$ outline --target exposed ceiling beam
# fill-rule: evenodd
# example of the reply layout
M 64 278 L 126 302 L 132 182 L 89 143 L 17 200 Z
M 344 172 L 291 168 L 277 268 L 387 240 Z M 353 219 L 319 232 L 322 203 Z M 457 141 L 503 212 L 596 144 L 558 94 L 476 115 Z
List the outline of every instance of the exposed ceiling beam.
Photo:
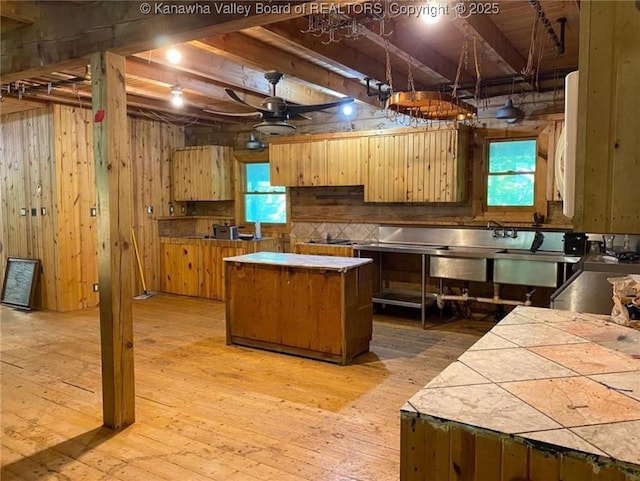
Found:
M 254 92 L 268 97 L 271 93 L 271 86 L 265 78 L 263 72 L 240 64 L 224 58 L 213 56 L 208 51 L 203 49 L 206 45 L 195 42 L 179 46 L 184 58 L 179 66 L 170 65 L 175 69 L 205 77 L 223 85 L 247 92 Z M 335 100 L 335 98 L 304 86 L 297 82 L 293 82 L 285 78 L 278 85 L 278 92 L 280 96 L 291 102 L 304 104 L 319 103 Z M 136 55 L 138 58 L 160 64 L 169 66 L 165 49 L 157 49 L 148 52 L 144 52 Z M 242 98 L 250 99 L 252 97 L 245 97 L 242 93 L 238 92 Z
M 234 111 L 243 111 L 235 102 L 231 101 L 225 92 L 223 87 L 212 82 L 208 79 L 201 76 L 149 62 L 138 58 L 128 58 L 126 65 L 126 77 L 130 78 L 142 80 L 169 88 L 170 86 L 179 85 L 186 91 L 195 92 L 208 98 L 207 108 L 216 109 Z M 258 104 L 262 101 L 263 97 L 247 94 L 244 99 L 251 104 Z
M 310 56 L 322 56 L 322 60 L 331 65 L 348 73 L 354 78 L 363 79 L 367 77 L 379 80 L 384 80 L 386 75 L 385 63 L 378 58 L 374 58 L 356 50 L 349 45 L 353 43 L 346 41 L 327 43 L 320 37 L 309 33 L 300 32 L 309 26 L 305 19 L 297 19 L 286 23 L 279 23 L 251 29 L 244 31 L 251 36 L 253 31 L 267 32 L 275 40 L 287 45 L 291 48 L 298 49 L 302 46 Z
M 34 23 L 7 33 L 2 40 L 0 69 L 5 83 L 36 76 L 46 71 L 57 70 L 57 65 L 76 59 L 85 58 L 95 52 L 110 50 L 122 55 L 128 55 L 156 47 L 273 23 L 305 15 L 317 1 L 291 6 L 283 13 L 270 13 L 256 14 L 256 4 L 249 2 L 241 5 L 249 6 L 249 15 L 244 11 L 235 11 L 240 2 L 176 2 L 171 4 L 160 2 L 141 3 L 120 0 L 107 2 L 90 2 L 86 4 L 78 4 L 58 2 L 40 2 L 41 15 Z M 193 14 L 165 14 L 161 8 L 192 9 Z M 359 2 L 364 0 L 322 2 L 336 5 Z M 235 12 L 227 14 L 216 10 L 230 8 Z M 145 9 L 146 4 L 151 8 L 149 13 Z
M 348 79 L 310 61 L 284 51 L 268 46 L 252 38 L 240 33 L 232 33 L 199 40 L 198 45 L 207 45 L 208 49 L 217 55 L 258 68 L 266 70 L 276 70 L 301 80 L 314 87 L 318 87 L 330 94 L 342 94 L 347 95 L 363 102 L 377 105 L 372 98 L 367 96 L 365 89 L 359 80 Z
M 491 56 L 493 61 L 501 67 L 501 71 L 506 74 L 512 74 L 519 73 L 525 68 L 527 61 L 516 48 L 498 28 L 491 20 L 489 15 L 472 15 L 465 19 L 459 18 L 453 21 L 457 28 L 464 33 L 468 29 L 474 34 L 478 36 L 485 44 L 488 50 L 487 54 Z
M 389 37 L 383 37 L 376 33 L 366 27 L 362 27 L 363 35 L 369 40 L 380 46 L 385 52 L 388 47 L 390 53 L 410 64 L 412 68 L 431 78 L 431 83 L 440 82 L 450 82 L 455 79 L 457 70 L 457 65 L 428 45 L 412 32 L 405 28 L 393 28 L 394 34 Z
M 34 2 L 28 1 L 3 1 L 0 2 L 0 17 L 10 19 L 25 24 L 32 24 L 40 17 L 40 9 Z

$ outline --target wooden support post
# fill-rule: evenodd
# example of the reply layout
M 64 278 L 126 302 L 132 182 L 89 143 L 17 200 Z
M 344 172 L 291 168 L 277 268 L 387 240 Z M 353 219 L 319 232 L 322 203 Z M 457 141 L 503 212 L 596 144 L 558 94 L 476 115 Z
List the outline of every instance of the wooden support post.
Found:
M 135 405 L 132 316 L 132 248 L 131 239 L 132 213 L 132 173 L 127 123 L 125 81 L 125 58 L 108 52 L 91 56 L 92 100 L 94 120 L 94 151 L 98 217 L 98 251 L 103 404 L 103 420 L 106 427 L 118 429 L 135 422 Z

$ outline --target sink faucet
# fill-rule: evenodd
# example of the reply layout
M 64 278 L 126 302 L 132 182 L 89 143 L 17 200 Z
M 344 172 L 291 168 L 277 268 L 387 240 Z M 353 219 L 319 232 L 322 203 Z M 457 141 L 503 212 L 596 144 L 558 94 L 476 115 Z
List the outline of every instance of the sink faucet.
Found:
M 509 238 L 517 238 L 517 231 L 515 227 L 506 228 L 506 227 L 495 221 L 491 220 L 487 222 L 487 229 L 492 230 L 492 237 Z

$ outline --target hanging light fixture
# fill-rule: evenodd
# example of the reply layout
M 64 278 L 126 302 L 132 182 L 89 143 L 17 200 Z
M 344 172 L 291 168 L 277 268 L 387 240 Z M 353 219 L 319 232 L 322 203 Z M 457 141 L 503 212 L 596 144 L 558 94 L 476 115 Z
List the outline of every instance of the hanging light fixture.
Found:
M 496 115 L 496 119 L 503 120 L 510 124 L 513 124 L 524 117 L 524 113 L 521 109 L 514 106 L 510 96 L 505 103 L 505 105 L 498 110 Z
M 174 107 L 182 107 L 184 103 L 182 88 L 181 86 L 177 85 L 176 85 L 171 88 L 171 92 L 172 96 L 171 102 Z
M 265 148 L 266 148 L 266 144 L 262 141 L 257 139 L 253 133 L 252 132 L 249 136 L 249 137 L 244 146 L 246 150 L 261 150 Z

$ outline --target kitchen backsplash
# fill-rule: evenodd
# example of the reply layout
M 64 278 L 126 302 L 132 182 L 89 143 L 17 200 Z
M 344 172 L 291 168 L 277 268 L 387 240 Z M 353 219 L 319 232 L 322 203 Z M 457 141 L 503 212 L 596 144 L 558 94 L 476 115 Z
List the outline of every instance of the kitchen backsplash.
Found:
M 353 241 L 378 241 L 378 224 L 342 223 L 324 223 L 302 222 L 293 222 L 291 226 L 290 237 L 290 242 L 293 244 L 310 240 L 326 240 L 328 236 L 333 239 L 347 239 Z

